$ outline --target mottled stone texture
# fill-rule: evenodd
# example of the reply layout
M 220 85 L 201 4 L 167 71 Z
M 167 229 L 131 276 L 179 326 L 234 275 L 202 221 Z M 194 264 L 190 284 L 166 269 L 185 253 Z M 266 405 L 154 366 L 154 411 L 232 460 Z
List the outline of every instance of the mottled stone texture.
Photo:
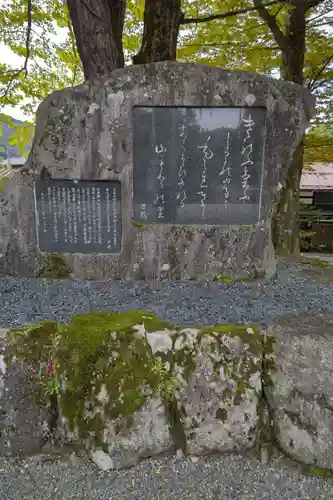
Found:
M 84 446 L 89 452 L 102 448 L 116 469 L 136 464 L 140 459 L 180 449 L 191 455 L 199 455 L 268 448 L 276 445 L 289 456 L 304 464 L 310 464 L 333 470 L 333 318 L 330 314 L 291 316 L 276 319 L 273 325 L 274 337 L 269 337 L 246 325 L 228 325 L 212 327 L 180 329 L 160 323 L 149 329 L 145 321 L 151 319 L 150 312 L 141 313 L 142 323 L 133 323 L 129 320 L 126 324 L 139 346 L 143 341 L 145 350 L 136 360 L 136 368 L 130 372 L 126 363 L 135 345 L 124 341 L 121 359 L 112 349 L 110 359 L 108 349 L 99 350 L 108 360 L 107 365 L 89 354 L 94 361 L 94 378 L 87 377 L 83 398 L 74 399 L 79 388 L 70 378 L 80 365 L 78 361 L 65 362 L 62 376 L 63 388 L 59 395 L 60 418 L 57 423 L 57 435 L 62 443 Z M 38 409 L 34 397 L 33 372 L 16 363 L 5 366 L 0 354 L 0 455 L 36 453 L 42 451 L 47 428 L 43 423 L 51 421 L 45 405 Z M 76 420 L 76 425 L 70 433 L 65 413 L 74 408 L 79 408 L 84 405 L 84 421 Z M 110 330 L 114 343 L 113 350 L 123 338 L 124 324 L 118 318 L 114 321 L 120 331 Z M 128 405 L 143 394 L 148 395 L 141 405 L 127 413 Z M 159 377 L 154 391 L 148 383 L 152 374 Z M 110 410 L 120 404 L 124 410 L 121 414 Z M 117 358 L 125 361 L 125 369 L 114 363 Z M 88 434 L 82 434 L 88 423 L 93 425 Z M 63 403 L 67 392 L 69 396 L 67 410 Z M 97 444 L 95 438 L 99 432 L 102 438 Z M 125 386 L 133 372 L 132 384 Z M 105 372 L 97 372 L 103 364 Z M 112 379 L 118 383 L 107 384 Z M 146 380 L 145 387 L 139 380 Z M 263 409 L 268 417 L 263 418 Z
M 30 173 L 20 174 L 17 185 L 10 183 L 6 196 L 10 196 L 15 207 L 10 215 L 0 216 L 0 272 L 16 275 L 34 275 L 44 259 L 37 248 L 33 201 L 33 181 L 47 173 L 53 178 L 84 179 L 116 179 L 122 182 L 123 237 L 122 250 L 118 255 L 64 255 L 74 277 L 82 278 L 139 279 L 213 279 L 216 275 L 240 277 L 256 277 L 263 274 L 274 275 L 275 261 L 270 232 L 270 214 L 272 206 L 296 147 L 305 131 L 314 106 L 314 100 L 303 87 L 245 72 L 233 72 L 201 65 L 170 62 L 130 67 L 115 71 L 109 79 L 93 86 L 87 84 L 53 93 L 40 105 L 37 115 L 37 127 L 32 149 L 27 165 Z M 189 226 L 156 225 L 143 228 L 134 226 L 132 219 L 132 167 L 131 107 L 135 104 L 217 106 L 265 106 L 267 110 L 267 139 L 265 153 L 262 220 L 256 227 Z
M 6 331 L 0 328 L 0 456 L 4 456 L 27 455 L 40 452 L 46 440 L 47 428 L 47 420 L 48 412 L 41 409 L 36 400 L 36 395 L 34 389 L 34 377 L 36 374 L 29 368 L 18 363 L 13 363 L 7 367 L 4 360 L 6 343 L 5 338 Z
M 331 314 L 313 315 L 292 316 L 276 320 L 274 327 L 274 331 L 277 341 L 274 356 L 276 368 L 276 372 L 271 374 L 272 383 L 265 390 L 271 409 L 274 421 L 274 429 L 279 446 L 290 456 L 303 463 L 315 465 L 333 470 L 333 319 Z
M 261 378 L 263 345 L 262 337 L 258 330 L 244 325 L 189 329 L 163 328 L 153 331 L 146 330 L 145 320 L 150 313 L 143 313 L 141 324 L 132 324 L 128 322 L 127 326 L 139 343 L 145 343 L 146 355 L 138 355 L 131 382 L 129 386 L 128 353 L 134 351 L 134 344 L 124 339 L 124 324 L 119 331 L 111 331 L 114 349 L 120 344 L 125 367 L 115 363 L 119 356 L 117 350 L 107 354 L 104 372 L 99 371 L 104 363 L 93 354 L 94 377 L 84 381 L 86 389 L 84 399 L 74 400 L 78 390 L 71 377 L 75 371 L 75 361 L 66 361 L 66 367 L 61 373 L 61 390 L 59 394 L 59 418 L 53 431 L 59 443 L 82 446 L 89 452 L 102 448 L 109 456 L 116 469 L 136 464 L 140 459 L 180 449 L 189 454 L 198 455 L 210 453 L 248 450 L 254 447 L 259 430 L 258 408 L 262 390 Z M 0 434 L 5 436 L 6 447 L 0 442 L 0 454 L 27 454 L 41 452 L 45 443 L 44 437 L 52 434 L 40 424 L 50 422 L 50 418 L 46 418 L 47 404 L 43 403 L 40 410 L 36 407 L 33 395 L 36 390 L 31 383 L 28 367 L 16 372 L 16 363 L 8 363 L 6 379 L 2 385 L 6 395 L 0 391 L 0 403 L 7 413 L 7 408 L 12 408 L 10 422 L 14 427 L 8 435 L 8 416 L 0 421 Z M 73 413 L 73 409 L 83 406 L 84 422 L 78 417 L 70 426 L 68 416 Z M 133 408 L 133 399 L 138 400 L 144 394 L 148 395 L 135 410 L 128 412 L 128 408 Z M 154 391 L 150 385 L 152 378 L 158 376 L 158 382 Z M 122 407 L 122 413 L 116 412 L 115 407 Z M 99 351 L 108 352 L 105 344 Z M 24 341 L 30 345 L 27 334 Z M 141 379 L 146 385 L 138 384 Z
M 208 330 L 202 337 L 199 330 L 189 329 L 183 330 L 179 335 L 175 343 L 175 350 L 185 354 L 190 353 L 195 365 L 194 369 L 180 393 L 179 404 L 183 412 L 182 422 L 184 427 L 186 439 L 186 449 L 189 454 L 200 455 L 217 452 L 240 451 L 254 448 L 259 429 L 258 408 L 262 390 L 262 366 L 263 344 L 260 334 L 251 328 L 242 327 L 222 330 L 217 327 Z

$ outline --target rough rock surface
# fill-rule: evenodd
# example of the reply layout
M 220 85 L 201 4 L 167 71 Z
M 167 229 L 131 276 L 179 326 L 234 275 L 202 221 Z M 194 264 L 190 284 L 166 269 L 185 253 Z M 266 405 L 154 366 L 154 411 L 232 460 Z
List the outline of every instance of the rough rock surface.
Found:
M 5 330 L 0 329 L 0 456 L 26 455 L 40 452 L 45 442 L 47 431 L 47 410 L 43 411 L 37 403 L 34 394 L 33 374 L 31 370 L 19 363 L 11 363 L 8 367 L 4 361 L 6 341 L 5 340 Z
M 272 386 L 265 391 L 271 406 L 277 440 L 280 446 L 288 455 L 305 464 L 314 464 L 320 467 L 333 469 L 333 318 L 331 314 L 320 314 L 287 316 L 274 322 L 274 333 L 277 339 L 274 355 L 276 367 L 276 372 L 271 374 Z
M 190 352 L 191 360 L 195 363 L 195 367 L 181 393 L 179 403 L 183 410 L 183 422 L 187 444 L 186 451 L 191 454 L 198 455 L 214 452 L 238 451 L 252 448 L 255 443 L 258 431 L 258 407 L 262 389 L 261 378 L 263 346 L 260 334 L 252 328 L 242 326 L 238 328 L 234 326 L 208 329 L 202 339 L 198 339 L 202 334 L 201 330 L 187 329 L 180 332 L 175 344 L 175 353 L 178 349 L 186 357 Z
M 38 250 L 36 232 L 33 185 L 35 179 L 47 177 L 61 179 L 119 180 L 122 184 L 122 217 L 123 237 L 121 253 L 112 255 L 92 254 L 65 254 L 64 258 L 75 277 L 103 279 L 213 279 L 216 275 L 242 277 L 274 274 L 276 266 L 271 238 L 269 219 L 273 202 L 277 195 L 294 152 L 306 128 L 315 102 L 305 88 L 296 85 L 245 72 L 235 72 L 199 65 L 170 62 L 130 67 L 115 71 L 109 80 L 92 86 L 87 84 L 53 93 L 39 106 L 34 142 L 27 164 L 28 173 L 19 175 L 14 183 L 9 183 L 5 197 L 10 197 L 11 208 L 8 213 L 0 218 L 0 273 L 34 276 L 42 265 L 44 257 Z M 138 227 L 133 224 L 131 107 L 135 104 L 156 105 L 219 106 L 264 106 L 267 110 L 267 133 L 261 219 L 257 225 L 240 227 L 206 226 L 180 226 L 157 224 Z
M 333 348 L 333 320 L 331 314 L 285 316 L 275 320 L 272 327 L 276 341 L 274 348 L 256 329 L 247 325 L 226 325 L 213 327 L 177 328 L 147 312 L 133 311 L 124 313 L 94 313 L 73 317 L 72 321 L 62 332 L 63 337 L 54 356 L 60 381 L 58 435 L 66 443 L 83 445 L 89 450 L 107 453 L 113 468 L 118 469 L 136 464 L 140 459 L 180 449 L 191 455 L 248 450 L 261 443 L 261 437 L 275 438 L 283 451 L 299 462 L 333 470 L 333 364 L 331 355 Z M 0 455 L 36 453 L 42 449 L 45 432 L 44 422 L 49 420 L 45 410 L 39 411 L 32 395 L 33 388 L 29 370 L 18 370 L 19 364 L 5 366 L 1 356 L 0 361 L 0 375 L 5 371 L 5 378 L 0 376 L 1 415 L 0 422 Z M 38 359 L 46 359 L 47 348 L 55 345 L 44 329 L 29 329 L 34 341 L 30 344 L 28 335 L 19 337 L 16 345 L 18 353 L 33 359 L 33 350 L 37 345 Z M 269 419 L 262 422 L 263 388 L 269 407 Z M 266 424 L 273 424 L 273 433 L 267 433 Z M 59 330 L 48 326 L 48 332 L 59 334 Z M 38 330 L 44 343 L 37 338 Z M 24 350 L 25 343 L 31 347 Z
M 102 450 L 109 455 L 116 469 L 136 464 L 140 459 L 180 449 L 190 454 L 235 451 L 253 448 L 258 430 L 257 408 L 261 392 L 262 337 L 256 329 L 243 325 L 225 325 L 221 327 L 179 329 L 146 312 L 132 311 L 133 321 L 127 313 L 86 315 L 74 318 L 67 328 L 73 334 L 68 345 L 60 342 L 54 362 L 58 369 L 62 388 L 59 395 L 58 435 L 63 443 L 82 444 L 91 451 Z M 54 327 L 48 326 L 48 330 L 39 327 L 17 337 L 16 351 L 32 359 L 34 346 L 43 338 L 46 346 L 54 345 L 47 333 L 57 333 Z M 89 326 L 90 335 L 94 335 L 89 348 L 84 324 Z M 79 355 L 77 339 L 85 346 Z M 37 355 L 42 359 L 47 359 L 40 349 Z M 21 384 L 23 390 L 31 391 L 31 387 Z M 32 346 L 24 351 L 25 344 Z M 69 338 L 64 332 L 64 341 Z M 76 341 L 73 327 L 77 332 Z
M 112 459 L 114 464 L 114 468 L 121 468 L 131 466 L 137 464 L 140 459 L 158 455 L 169 452 L 174 449 L 173 441 L 169 431 L 168 422 L 166 418 L 164 408 L 160 400 L 153 398 L 143 408 L 135 413 L 133 422 L 131 428 L 125 431 L 121 434 L 117 433 L 116 426 L 112 421 L 106 422 L 106 430 L 104 433 L 104 441 L 107 445 L 107 452 Z

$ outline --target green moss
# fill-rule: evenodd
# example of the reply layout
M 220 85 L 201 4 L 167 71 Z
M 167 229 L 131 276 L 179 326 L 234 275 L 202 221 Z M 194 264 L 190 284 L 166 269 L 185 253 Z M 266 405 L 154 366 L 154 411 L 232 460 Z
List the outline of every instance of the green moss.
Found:
M 216 339 L 220 338 L 221 339 L 223 335 L 234 337 L 238 337 L 244 345 L 248 345 L 249 351 L 253 354 L 257 356 L 261 356 L 262 352 L 262 338 L 260 334 L 259 330 L 256 326 L 249 324 L 228 324 L 224 325 L 219 325 L 207 327 L 202 329 L 199 335 L 201 336 L 206 335 L 213 335 Z
M 172 393 L 172 373 L 164 370 L 159 358 L 153 356 L 145 335 L 138 334 L 137 329 L 141 324 L 146 332 L 157 331 L 172 327 L 169 323 L 146 311 L 129 311 L 121 313 L 98 312 L 75 316 L 68 325 L 62 325 L 52 322 L 46 322 L 20 329 L 11 330 L 9 334 L 10 342 L 8 361 L 15 356 L 31 366 L 45 363 L 51 359 L 61 386 L 65 384 L 66 390 L 59 393 L 59 406 L 61 414 L 67 419 L 70 431 L 76 429 L 83 439 L 93 435 L 95 444 L 103 446 L 104 420 L 114 420 L 118 432 L 126 432 L 133 421 L 132 415 L 145 404 L 147 400 L 155 394 L 160 396 L 164 402 L 168 402 Z
M 227 410 L 223 408 L 219 408 L 216 412 L 216 419 L 223 421 L 221 422 L 226 422 L 227 420 L 228 414 Z
M 267 397 L 266 391 L 269 390 L 272 385 L 272 375 L 276 370 L 276 366 L 274 356 L 274 349 L 276 341 L 274 335 L 266 333 L 262 338 L 263 343 L 262 366 L 261 378 L 262 386 L 262 390 L 258 402 L 257 412 L 258 418 L 258 430 L 256 442 L 256 451 L 259 459 L 262 459 L 262 455 L 265 450 L 268 455 L 267 457 L 269 461 L 273 452 L 273 446 L 276 444 L 273 413 Z
M 195 370 L 199 351 L 205 342 L 206 353 L 211 356 L 215 375 L 219 377 L 222 366 L 226 378 L 233 381 L 232 387 L 225 388 L 221 400 L 221 408 L 215 417 L 223 421 L 228 417 L 224 405 L 239 404 L 251 383 L 251 375 L 261 370 L 263 345 L 259 330 L 252 325 L 232 324 L 204 327 L 191 336 L 186 330 L 182 331 L 168 322 L 147 311 L 134 310 L 118 313 L 100 311 L 74 316 L 68 325 L 46 322 L 20 329 L 11 330 L 9 334 L 10 342 L 9 357 L 17 357 L 30 365 L 36 365 L 52 360 L 59 387 L 58 401 L 61 415 L 67 419 L 70 430 L 76 429 L 82 438 L 93 439 L 95 445 L 104 446 L 104 422 L 113 420 L 117 433 L 124 434 L 133 426 L 135 412 L 144 406 L 151 397 L 158 396 L 164 404 L 171 432 L 177 447 L 186 451 L 186 439 L 184 423 L 186 416 L 184 408 L 179 407 L 178 397 L 179 381 L 176 375 L 181 367 L 182 377 L 187 381 Z M 146 333 L 166 330 L 171 331 L 173 348 L 165 352 L 158 352 L 153 355 Z M 230 346 L 230 338 L 239 340 L 243 348 L 238 357 Z M 271 349 L 268 341 L 267 352 Z
M 213 281 L 217 282 L 226 283 L 249 283 L 257 280 L 263 277 L 263 275 L 262 275 L 257 274 L 252 277 L 233 278 L 229 276 L 217 275 L 214 277 Z
M 263 374 L 265 386 L 267 387 L 272 385 L 272 375 L 276 370 L 276 365 L 274 357 L 274 350 L 276 342 L 276 338 L 272 335 L 266 335 L 264 340 L 263 347 Z
M 214 278 L 214 281 L 218 282 L 229 283 L 233 283 L 234 281 L 234 279 L 232 277 L 220 275 L 216 275 Z
M 302 471 L 305 476 L 316 477 L 324 478 L 333 481 L 333 471 L 329 469 L 322 468 L 315 466 L 310 466 L 303 468 L 303 471 Z
M 223 392 L 222 399 L 225 403 L 226 402 L 230 401 L 233 396 L 233 391 L 229 388 L 225 388 Z
M 304 265 L 309 265 L 313 267 L 322 268 L 333 268 L 333 265 L 327 261 L 326 261 L 319 259 L 301 259 L 297 261 L 297 264 Z
M 187 451 L 187 443 L 186 436 L 183 424 L 184 413 L 180 410 L 177 401 L 174 399 L 165 402 L 166 415 L 169 425 L 170 433 L 173 439 L 176 449 L 181 449 L 185 455 Z
M 258 431 L 257 435 L 256 440 L 255 450 L 259 459 L 261 459 L 264 451 L 267 451 L 268 455 L 268 461 L 271 457 L 273 452 L 273 444 L 275 443 L 274 434 L 274 429 L 272 416 L 266 399 L 263 392 L 261 399 L 259 398 L 257 410 L 258 420 Z
M 7 181 L 8 180 L 7 177 L 1 177 L 0 180 L 0 192 L 3 192 L 5 188 Z
M 142 228 L 146 226 L 147 225 L 143 223 L 135 222 L 133 220 L 133 225 L 138 228 Z
M 10 329 L 7 335 L 8 337 L 8 341 L 7 356 L 16 356 L 25 360 L 28 364 L 49 359 L 54 341 L 58 332 L 58 324 L 53 321 L 45 321 L 27 327 Z
M 55 253 L 52 253 L 47 255 L 44 259 L 41 269 L 37 272 L 37 277 L 52 278 L 66 278 L 70 276 L 71 272 L 66 263 L 63 257 L 59 254 Z

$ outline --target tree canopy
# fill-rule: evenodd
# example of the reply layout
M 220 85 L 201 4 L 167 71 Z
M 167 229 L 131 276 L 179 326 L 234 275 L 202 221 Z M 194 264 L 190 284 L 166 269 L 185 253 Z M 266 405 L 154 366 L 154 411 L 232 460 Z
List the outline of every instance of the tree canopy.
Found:
M 86 11 L 98 21 L 97 7 L 100 2 L 51 0 L 5 0 L 0 9 L 0 43 L 8 48 L 17 57 L 12 61 L 0 61 L 0 107 L 20 107 L 30 122 L 37 104 L 54 90 L 78 84 L 82 81 L 84 74 L 68 5 L 75 14 L 75 6 L 84 3 L 87 7 Z M 282 34 L 286 35 L 290 21 L 290 10 L 295 8 L 298 0 L 282 1 L 234 0 L 186 0 L 181 3 L 177 0 L 163 2 L 175 10 L 181 7 L 179 25 L 177 59 L 237 69 L 260 72 L 278 77 L 281 72 L 282 50 L 276 39 L 276 26 Z M 333 152 L 332 140 L 333 134 L 333 6 L 330 0 L 307 0 L 310 6 L 306 13 L 306 43 L 303 70 L 303 84 L 311 89 L 317 96 L 317 112 L 306 140 L 306 161 L 329 161 Z M 140 48 L 145 28 L 149 25 L 149 18 L 144 20 L 146 0 L 127 0 L 125 10 L 125 0 L 118 2 L 108 2 L 116 6 L 113 16 L 118 32 L 118 46 L 121 40 L 124 57 L 118 64 L 132 64 L 133 58 L 140 56 Z M 123 22 L 121 11 L 117 6 L 124 7 Z M 260 4 L 265 10 L 265 14 L 260 8 Z

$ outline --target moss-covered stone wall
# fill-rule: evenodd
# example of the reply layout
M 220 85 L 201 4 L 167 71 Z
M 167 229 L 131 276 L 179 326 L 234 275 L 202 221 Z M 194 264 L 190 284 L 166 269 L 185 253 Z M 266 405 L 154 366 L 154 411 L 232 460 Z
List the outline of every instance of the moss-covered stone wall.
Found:
M 120 313 L 97 312 L 75 316 L 68 325 L 49 321 L 10 331 L 8 337 L 7 363 L 17 359 L 35 368 L 36 378 L 41 404 L 49 406 L 53 418 L 50 422 L 52 434 L 66 439 L 70 436 L 85 443 L 88 448 L 100 447 L 107 451 L 114 450 L 114 442 L 132 438 L 147 409 L 155 405 L 160 415 L 160 435 L 163 427 L 165 446 L 179 448 L 194 454 L 212 451 L 214 446 L 221 450 L 252 448 L 259 433 L 260 418 L 258 410 L 262 391 L 262 372 L 265 340 L 254 325 L 221 325 L 209 327 L 180 328 L 146 311 L 128 311 Z M 208 423 L 213 427 L 212 436 L 208 445 L 204 437 Z

